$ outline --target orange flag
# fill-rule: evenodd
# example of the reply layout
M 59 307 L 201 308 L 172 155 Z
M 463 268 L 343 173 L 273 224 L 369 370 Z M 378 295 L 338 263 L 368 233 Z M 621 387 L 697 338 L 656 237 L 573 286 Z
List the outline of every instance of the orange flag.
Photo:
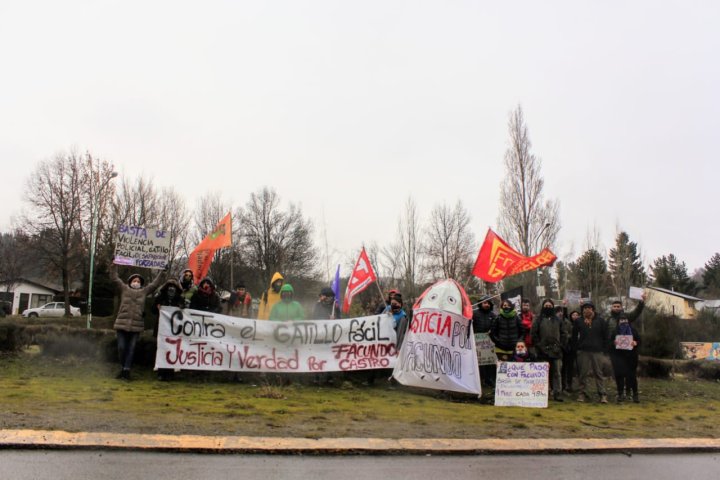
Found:
M 196 283 L 206 276 L 211 264 L 216 250 L 222 248 L 227 247 L 232 245 L 232 230 L 231 213 L 228 213 L 218 224 L 214 230 L 205 237 L 191 253 L 188 260 L 188 268 L 193 271 L 194 277 Z
M 531 257 L 526 257 L 513 249 L 493 231 L 489 229 L 472 271 L 474 275 L 488 282 L 497 282 L 506 277 L 553 264 L 557 258 L 553 252 L 546 248 L 536 255 Z

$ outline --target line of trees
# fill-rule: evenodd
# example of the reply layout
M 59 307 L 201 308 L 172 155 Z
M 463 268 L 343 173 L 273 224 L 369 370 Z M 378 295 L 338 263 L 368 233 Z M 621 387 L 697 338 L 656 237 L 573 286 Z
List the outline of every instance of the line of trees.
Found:
M 70 292 L 77 289 L 84 295 L 90 270 L 89 253 L 94 239 L 97 253 L 98 295 L 112 297 L 110 286 L 102 283 L 114 251 L 113 235 L 118 225 L 135 225 L 167 230 L 171 240 L 171 275 L 175 275 L 185 267 L 189 253 L 229 210 L 233 213 L 233 246 L 216 252 L 210 272 L 218 287 L 230 290 L 240 279 L 255 293 L 266 289 L 275 270 L 291 278 L 302 290 L 314 292 L 329 281 L 330 261 L 326 239 L 324 259 L 315 237 L 315 227 L 298 205 L 284 202 L 276 191 L 266 186 L 252 193 L 243 205 L 233 205 L 217 193 L 208 193 L 190 207 L 182 194 L 171 187 L 158 187 L 151 177 L 114 179 L 115 165 L 92 154 L 70 150 L 40 163 L 27 180 L 26 208 L 13 232 L 0 233 L 0 278 L 10 292 L 15 278 L 53 276 L 59 280 L 68 309 Z M 544 287 L 546 297 L 565 298 L 567 290 L 580 290 L 596 298 L 625 296 L 630 286 L 651 284 L 689 294 L 720 295 L 720 254 L 715 254 L 698 274 L 691 278 L 684 263 L 671 253 L 653 260 L 646 271 L 638 244 L 623 230 L 617 234 L 614 246 L 606 255 L 599 246 L 599 234 L 589 235 L 585 251 L 575 258 L 557 262 L 554 266 L 508 278 L 499 284 L 486 284 L 469 274 L 480 246 L 470 227 L 471 215 L 461 201 L 436 204 L 424 218 L 410 196 L 399 212 L 394 240 L 386 245 L 370 244 L 365 246 L 384 288 L 400 288 L 408 299 L 416 298 L 428 283 L 451 276 L 464 284 L 470 293 L 495 293 L 521 285 L 528 296 L 537 301 L 539 286 Z M 534 154 L 522 108 L 518 106 L 508 117 L 509 142 L 504 158 L 505 172 L 500 190 L 498 232 L 509 244 L 524 255 L 532 255 L 547 247 L 557 251 L 557 238 L 561 227 L 558 200 L 545 198 L 541 159 Z M 349 274 L 361 245 L 344 255 L 344 273 Z M 92 237 L 93 217 L 98 221 L 97 240 Z

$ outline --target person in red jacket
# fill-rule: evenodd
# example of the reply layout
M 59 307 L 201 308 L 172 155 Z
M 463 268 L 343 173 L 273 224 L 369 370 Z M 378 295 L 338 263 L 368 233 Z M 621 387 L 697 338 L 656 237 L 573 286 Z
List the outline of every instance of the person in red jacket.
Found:
M 523 298 L 521 302 L 521 321 L 524 334 L 524 342 L 527 349 L 529 360 L 532 361 L 536 358 L 536 351 L 534 347 L 531 332 L 532 327 L 534 320 L 534 316 L 531 310 L 530 300 Z

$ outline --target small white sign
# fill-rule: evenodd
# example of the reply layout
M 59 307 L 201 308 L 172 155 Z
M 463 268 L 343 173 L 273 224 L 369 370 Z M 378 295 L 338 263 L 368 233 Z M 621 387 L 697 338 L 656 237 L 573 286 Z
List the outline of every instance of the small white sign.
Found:
M 644 289 L 640 287 L 632 287 L 632 285 L 629 289 L 629 298 L 637 300 L 642 300 L 642 297 L 644 293 Z

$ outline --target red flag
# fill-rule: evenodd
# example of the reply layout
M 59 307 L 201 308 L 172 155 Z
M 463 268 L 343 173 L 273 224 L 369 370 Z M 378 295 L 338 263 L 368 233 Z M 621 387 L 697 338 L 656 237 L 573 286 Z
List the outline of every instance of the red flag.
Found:
M 513 249 L 493 231 L 489 229 L 472 271 L 474 275 L 488 282 L 497 282 L 506 277 L 553 264 L 557 258 L 547 247 L 538 254 L 531 257 L 526 257 Z
M 231 213 L 228 213 L 218 224 L 215 229 L 206 236 L 191 253 L 188 260 L 188 268 L 193 271 L 194 277 L 196 283 L 206 276 L 212 262 L 215 253 L 217 249 L 232 245 L 232 234 Z
M 352 299 L 356 295 L 360 293 L 371 283 L 378 279 L 367 256 L 365 249 L 363 247 L 349 280 L 344 297 L 342 309 L 343 313 L 348 313 Z

